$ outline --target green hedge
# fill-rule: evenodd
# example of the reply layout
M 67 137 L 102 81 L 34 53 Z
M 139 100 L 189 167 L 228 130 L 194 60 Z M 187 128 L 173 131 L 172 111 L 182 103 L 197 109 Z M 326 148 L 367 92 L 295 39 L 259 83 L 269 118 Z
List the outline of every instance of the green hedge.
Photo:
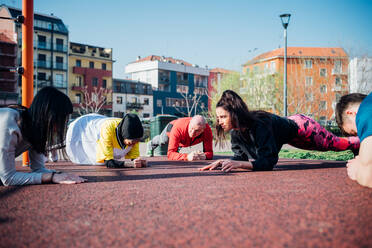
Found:
M 346 161 L 352 159 L 354 156 L 352 152 L 350 151 L 335 152 L 331 151 L 324 152 L 295 149 L 282 149 L 279 154 L 279 157 L 282 158 L 304 159 L 321 160 L 327 160 Z

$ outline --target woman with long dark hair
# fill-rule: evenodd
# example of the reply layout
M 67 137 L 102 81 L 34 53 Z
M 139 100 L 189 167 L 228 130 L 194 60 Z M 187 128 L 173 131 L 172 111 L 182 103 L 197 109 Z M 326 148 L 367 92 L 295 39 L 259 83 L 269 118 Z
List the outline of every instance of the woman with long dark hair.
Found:
M 355 151 L 359 150 L 359 137 L 354 137 L 342 138 L 336 136 L 327 130 L 314 120 L 306 116 L 299 114 L 285 118 L 263 111 L 250 111 L 245 103 L 238 94 L 230 90 L 225 90 L 222 95 L 216 106 L 217 124 L 216 122 L 217 138 L 217 142 L 220 143 L 225 139 L 225 133 L 230 131 L 232 148 L 234 155 L 231 160 L 219 160 L 211 164 L 200 169 L 201 170 L 212 170 L 221 167 L 222 171 L 227 172 L 236 168 L 242 168 L 252 170 L 272 170 L 278 160 L 278 154 L 283 144 L 288 144 L 301 149 L 324 151 L 341 151 L 349 149 Z M 250 157 L 253 160 L 249 161 Z
M 16 105 L 0 108 L 0 177 L 1 181 L 5 186 L 12 185 L 19 185 L 49 183 L 71 184 L 84 182 L 86 180 L 71 173 L 62 173 L 51 170 L 45 168 L 45 155 L 51 148 L 56 149 L 63 147 L 68 119 L 72 111 L 72 103 L 68 97 L 54 87 L 43 87 L 34 98 L 30 108 Z M 29 151 L 30 165 L 32 172 L 28 173 L 21 172 L 17 172 L 15 168 L 15 158 L 25 151 Z

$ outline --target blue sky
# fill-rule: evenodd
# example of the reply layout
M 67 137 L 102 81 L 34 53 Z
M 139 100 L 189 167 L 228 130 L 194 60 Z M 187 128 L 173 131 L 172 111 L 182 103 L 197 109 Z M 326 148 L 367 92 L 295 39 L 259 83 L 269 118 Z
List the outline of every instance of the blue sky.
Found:
M 35 12 L 46 14 L 52 13 L 63 20 L 68 27 L 70 41 L 105 47 L 113 48 L 114 66 L 114 78 L 125 78 L 124 69 L 125 65 L 135 60 L 137 56 L 160 55 L 182 59 L 191 63 L 211 68 L 218 67 L 240 71 L 241 65 L 258 54 L 284 46 L 283 31 L 279 15 L 287 12 L 292 14 L 288 30 L 288 46 L 343 47 L 351 57 L 366 55 L 372 56 L 372 1 L 366 0 L 314 0 L 310 1 L 300 0 L 231 0 L 227 1 L 193 0 L 182 1 L 170 0 L 139 0 L 135 1 L 93 0 L 65 0 L 61 1 L 47 0 L 34 0 Z M 21 8 L 21 0 L 0 0 L 1 3 Z

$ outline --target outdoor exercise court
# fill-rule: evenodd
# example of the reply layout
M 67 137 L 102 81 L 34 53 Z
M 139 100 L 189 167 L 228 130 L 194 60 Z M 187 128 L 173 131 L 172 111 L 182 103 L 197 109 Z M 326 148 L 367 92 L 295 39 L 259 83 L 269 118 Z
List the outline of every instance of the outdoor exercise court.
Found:
M 168 161 L 163 156 L 150 159 L 149 168 L 133 169 L 108 169 L 102 166 L 79 166 L 64 162 L 48 165 L 48 167 L 63 171 L 70 171 L 89 179 L 88 183 L 76 185 L 40 185 L 21 187 L 0 187 L 0 247 L 7 247 L 372 247 L 372 189 L 364 188 L 348 179 L 346 173 L 345 162 L 298 160 L 281 159 L 275 171 L 265 172 L 239 172 L 224 174 L 219 171 L 201 172 L 196 170 L 207 162 L 195 162 L 191 163 Z M 17 170 L 29 170 L 18 165 Z

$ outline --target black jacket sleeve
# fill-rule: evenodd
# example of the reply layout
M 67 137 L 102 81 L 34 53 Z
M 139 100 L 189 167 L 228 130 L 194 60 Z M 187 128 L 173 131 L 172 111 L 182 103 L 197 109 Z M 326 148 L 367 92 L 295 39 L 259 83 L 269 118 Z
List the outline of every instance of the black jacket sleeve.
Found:
M 110 160 L 105 160 L 104 162 L 107 168 L 123 168 L 125 167 L 125 163 L 124 161 L 120 161 L 112 159 Z

